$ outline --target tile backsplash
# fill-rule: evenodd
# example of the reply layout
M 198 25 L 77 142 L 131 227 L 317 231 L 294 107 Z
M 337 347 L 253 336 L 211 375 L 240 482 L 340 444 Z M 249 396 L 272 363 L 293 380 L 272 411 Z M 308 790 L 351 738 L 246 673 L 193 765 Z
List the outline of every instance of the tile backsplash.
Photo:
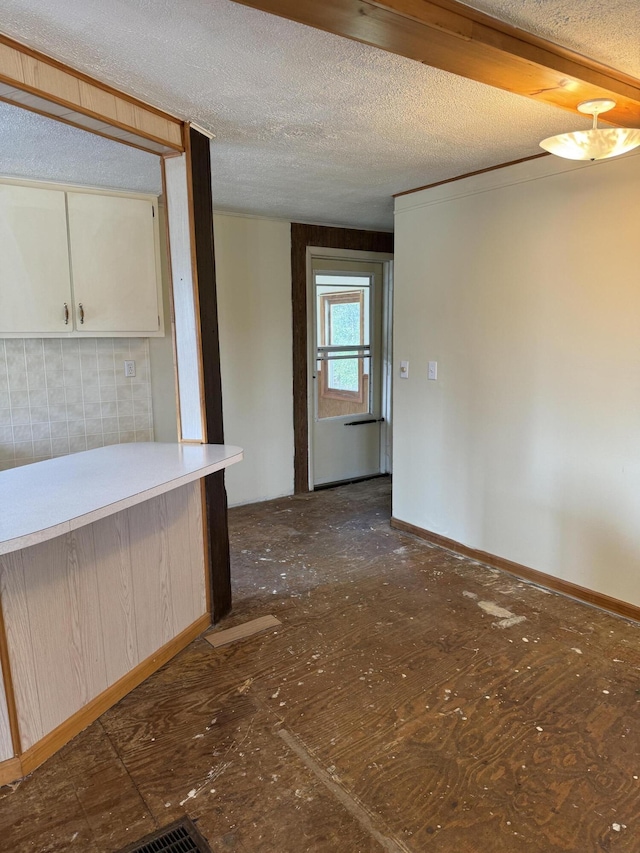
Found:
M 52 339 L 0 339 L 0 470 L 105 445 L 138 441 L 154 441 L 148 340 L 140 338 L 58 338 Z M 124 360 L 135 360 L 136 375 L 133 379 L 124 376 Z

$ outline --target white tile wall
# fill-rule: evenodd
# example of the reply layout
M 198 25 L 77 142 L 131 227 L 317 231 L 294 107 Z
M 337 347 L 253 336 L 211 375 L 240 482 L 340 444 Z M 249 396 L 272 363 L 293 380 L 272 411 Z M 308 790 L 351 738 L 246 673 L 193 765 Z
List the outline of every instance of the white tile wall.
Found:
M 65 339 L 0 339 L 0 470 L 78 451 L 118 443 L 153 440 L 153 427 L 148 339 L 69 338 Z M 136 375 L 133 379 L 124 376 L 124 359 L 136 362 Z

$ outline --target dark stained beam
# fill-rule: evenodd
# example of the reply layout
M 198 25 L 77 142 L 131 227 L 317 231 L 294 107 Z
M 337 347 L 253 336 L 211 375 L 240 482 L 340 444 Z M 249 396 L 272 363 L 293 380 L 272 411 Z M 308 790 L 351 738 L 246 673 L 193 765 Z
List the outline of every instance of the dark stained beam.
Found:
M 452 0 L 385 0 L 381 2 L 369 0 L 235 0 L 242 4 L 367 44 L 482 83 L 528 97 L 546 104 L 574 111 L 579 102 L 594 98 L 613 98 L 618 105 L 607 114 L 606 121 L 624 126 L 640 127 L 640 81 Z
M 213 226 L 213 213 L 211 179 L 210 139 L 191 126 L 188 131 L 188 148 L 193 219 L 193 233 L 197 274 L 203 381 L 203 398 L 206 428 L 206 442 L 216 444 L 224 444 L 222 399 Z M 208 533 L 208 551 L 210 563 L 210 597 L 212 601 L 212 618 L 215 623 L 229 613 L 232 605 L 231 591 L 229 541 L 227 518 L 227 500 L 223 470 L 205 477 L 206 513 L 206 529 Z

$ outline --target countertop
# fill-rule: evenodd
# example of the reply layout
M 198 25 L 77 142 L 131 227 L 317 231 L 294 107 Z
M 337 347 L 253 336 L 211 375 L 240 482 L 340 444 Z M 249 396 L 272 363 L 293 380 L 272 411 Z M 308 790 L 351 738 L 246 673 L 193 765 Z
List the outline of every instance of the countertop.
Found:
M 109 446 L 44 461 L 0 472 L 0 555 L 46 541 L 142 502 L 234 464 L 243 458 L 242 449 L 236 446 L 156 443 L 130 443 Z

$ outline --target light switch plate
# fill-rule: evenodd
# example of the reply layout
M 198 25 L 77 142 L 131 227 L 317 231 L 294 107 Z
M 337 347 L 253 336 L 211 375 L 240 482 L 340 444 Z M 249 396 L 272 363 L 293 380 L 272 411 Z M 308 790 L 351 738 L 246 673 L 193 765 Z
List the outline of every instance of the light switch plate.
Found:
M 437 361 L 428 361 L 428 380 L 437 380 Z
M 409 375 L 409 361 L 400 361 L 400 379 L 407 379 Z

